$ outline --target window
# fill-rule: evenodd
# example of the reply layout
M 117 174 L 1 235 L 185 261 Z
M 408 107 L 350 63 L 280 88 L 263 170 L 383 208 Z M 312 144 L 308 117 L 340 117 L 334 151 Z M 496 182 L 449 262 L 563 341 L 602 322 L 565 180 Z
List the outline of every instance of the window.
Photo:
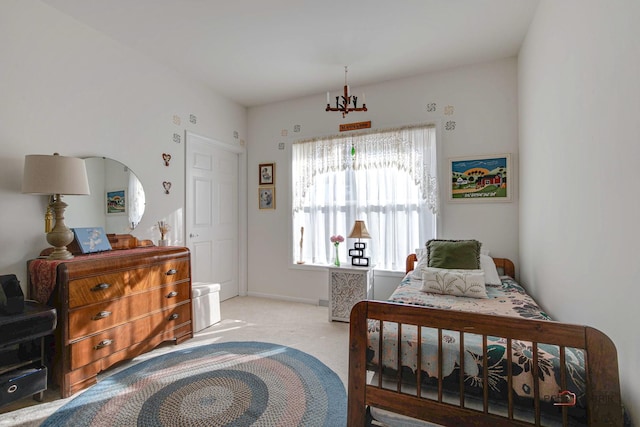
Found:
M 330 236 L 339 234 L 347 238 L 356 219 L 364 221 L 372 239 L 363 242 L 367 244 L 366 253 L 378 269 L 403 270 L 406 256 L 435 236 L 436 217 L 438 201 L 436 163 L 436 135 L 434 126 L 415 126 L 397 129 L 315 139 L 296 142 L 292 148 L 293 261 L 315 264 L 329 264 L 333 257 L 333 247 L 329 240 Z M 355 240 L 348 239 L 339 248 L 342 262 L 348 261 L 347 255 Z

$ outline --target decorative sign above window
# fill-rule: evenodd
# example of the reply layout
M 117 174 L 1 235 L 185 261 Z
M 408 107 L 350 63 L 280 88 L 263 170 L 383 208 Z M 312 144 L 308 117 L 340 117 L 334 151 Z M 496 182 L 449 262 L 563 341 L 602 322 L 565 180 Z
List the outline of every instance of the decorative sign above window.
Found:
M 360 122 L 344 124 L 339 125 L 339 131 L 341 132 L 345 131 L 349 131 L 372 128 L 371 127 L 371 121 L 363 121 L 365 122 Z

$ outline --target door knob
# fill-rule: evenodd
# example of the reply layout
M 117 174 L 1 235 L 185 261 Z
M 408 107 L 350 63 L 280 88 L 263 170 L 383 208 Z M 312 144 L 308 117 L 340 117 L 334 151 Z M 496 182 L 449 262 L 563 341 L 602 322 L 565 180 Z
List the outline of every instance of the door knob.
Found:
M 195 238 L 200 236 L 198 234 L 190 233 L 189 237 L 190 236 L 191 238 Z

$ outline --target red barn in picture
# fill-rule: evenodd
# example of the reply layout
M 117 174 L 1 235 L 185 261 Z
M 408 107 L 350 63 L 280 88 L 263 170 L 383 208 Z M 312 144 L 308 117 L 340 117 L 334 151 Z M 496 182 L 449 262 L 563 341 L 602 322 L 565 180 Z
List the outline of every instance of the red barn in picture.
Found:
M 488 175 L 480 177 L 478 179 L 476 183 L 476 188 L 478 189 L 483 188 L 488 185 L 493 185 L 500 186 L 502 183 L 502 177 L 499 173 L 495 175 Z

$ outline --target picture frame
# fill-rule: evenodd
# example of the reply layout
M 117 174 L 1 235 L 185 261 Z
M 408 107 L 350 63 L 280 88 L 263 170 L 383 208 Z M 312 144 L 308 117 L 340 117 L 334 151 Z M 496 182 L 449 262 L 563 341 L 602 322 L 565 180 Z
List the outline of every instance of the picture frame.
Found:
M 275 163 L 263 163 L 259 165 L 259 185 L 275 185 Z
M 107 191 L 105 196 L 106 212 L 107 215 L 119 215 L 127 213 L 127 208 L 126 189 L 118 189 L 120 190 Z
M 102 252 L 112 250 L 111 245 L 105 232 L 103 227 L 83 227 L 79 228 L 73 228 L 74 238 L 83 255 L 84 254 Z
M 450 202 L 507 202 L 511 200 L 511 186 L 510 177 L 514 176 L 511 163 L 511 154 L 502 154 L 458 157 L 449 159 L 449 185 L 448 198 Z
M 276 202 L 275 186 L 258 186 L 258 206 L 260 210 L 275 210 Z

